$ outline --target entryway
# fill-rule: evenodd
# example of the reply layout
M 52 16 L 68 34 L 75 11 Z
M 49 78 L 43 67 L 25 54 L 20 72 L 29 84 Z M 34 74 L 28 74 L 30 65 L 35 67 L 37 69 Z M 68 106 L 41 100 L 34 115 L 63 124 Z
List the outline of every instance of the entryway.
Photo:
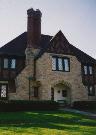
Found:
M 51 100 L 52 100 L 63 103 L 70 104 L 71 102 L 71 86 L 68 82 L 62 81 L 57 82 L 52 88 L 51 86 Z

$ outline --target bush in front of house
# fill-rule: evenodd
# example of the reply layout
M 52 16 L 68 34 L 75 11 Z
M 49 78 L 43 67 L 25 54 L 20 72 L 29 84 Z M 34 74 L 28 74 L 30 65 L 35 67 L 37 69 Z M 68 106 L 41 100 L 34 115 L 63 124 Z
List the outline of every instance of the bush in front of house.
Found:
M 96 110 L 96 101 L 75 101 L 73 104 L 73 108 L 81 110 Z
M 26 111 L 41 110 L 49 110 L 49 111 L 53 110 L 57 110 L 58 108 L 58 103 L 54 101 L 34 101 L 20 100 L 12 100 L 8 101 L 0 101 L 0 112 L 9 112 L 13 111 L 11 112 L 20 111 Z

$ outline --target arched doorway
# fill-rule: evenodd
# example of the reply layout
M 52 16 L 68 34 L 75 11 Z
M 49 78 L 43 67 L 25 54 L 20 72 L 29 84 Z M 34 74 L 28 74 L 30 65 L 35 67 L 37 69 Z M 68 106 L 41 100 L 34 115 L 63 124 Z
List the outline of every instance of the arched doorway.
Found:
M 51 98 L 52 100 L 54 96 L 54 101 L 57 101 L 58 102 L 62 100 L 63 102 L 63 100 L 67 102 L 69 105 L 71 101 L 71 87 L 70 83 L 66 82 L 62 80 L 57 82 L 56 82 L 51 89 Z

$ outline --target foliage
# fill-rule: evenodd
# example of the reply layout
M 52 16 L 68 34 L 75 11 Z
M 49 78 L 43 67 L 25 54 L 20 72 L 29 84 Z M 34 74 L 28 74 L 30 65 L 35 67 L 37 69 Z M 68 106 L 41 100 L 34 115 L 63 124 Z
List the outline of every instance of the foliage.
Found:
M 44 101 L 33 101 L 19 100 L 12 100 L 10 101 L 0 101 L 0 111 L 2 112 L 3 111 L 7 111 L 5 112 L 10 111 L 24 111 L 39 110 L 56 110 L 58 107 L 58 103 L 54 101 L 46 101 L 48 100 Z
M 75 101 L 73 104 L 73 108 L 84 110 L 86 110 L 93 109 L 91 110 L 95 109 L 96 111 L 96 101 Z

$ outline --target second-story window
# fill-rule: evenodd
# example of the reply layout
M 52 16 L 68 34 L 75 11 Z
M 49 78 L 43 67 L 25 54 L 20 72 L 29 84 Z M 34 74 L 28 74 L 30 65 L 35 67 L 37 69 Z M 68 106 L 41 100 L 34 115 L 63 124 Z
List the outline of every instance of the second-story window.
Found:
M 62 71 L 63 69 L 63 67 L 62 58 L 58 58 L 58 69 Z
M 11 69 L 15 69 L 16 65 L 16 60 L 15 59 L 11 59 Z
M 84 74 L 87 75 L 92 75 L 93 73 L 93 67 L 91 66 L 84 66 Z
M 68 67 L 70 67 L 69 58 L 61 57 L 59 57 L 55 56 L 57 57 L 53 56 L 52 59 L 52 70 L 59 71 L 69 72 L 70 68 Z
M 84 66 L 84 74 L 87 75 L 88 74 L 87 67 L 88 66 Z
M 4 60 L 4 68 L 8 68 L 8 59 L 6 57 Z
M 54 56 L 52 59 L 52 70 L 56 70 L 56 58 Z
M 69 63 L 68 59 L 64 59 L 65 71 L 69 71 Z
M 4 58 L 4 69 L 11 68 L 11 69 L 15 69 L 16 67 L 16 59 L 12 59 Z
M 92 75 L 93 73 L 92 66 L 89 66 L 89 74 Z

